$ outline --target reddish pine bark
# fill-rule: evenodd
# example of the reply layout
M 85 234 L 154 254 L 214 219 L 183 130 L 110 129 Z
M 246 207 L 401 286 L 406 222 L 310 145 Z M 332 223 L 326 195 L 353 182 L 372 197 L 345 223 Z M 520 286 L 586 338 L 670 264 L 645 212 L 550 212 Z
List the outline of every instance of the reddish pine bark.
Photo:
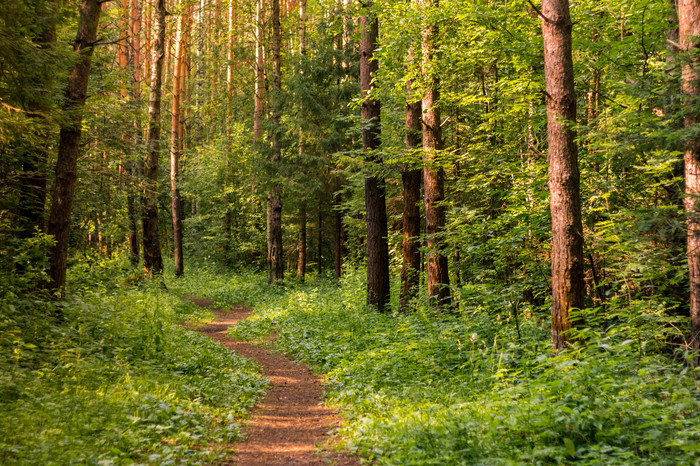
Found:
M 171 207 L 173 230 L 173 246 L 175 270 L 175 275 L 179 278 L 184 272 L 183 229 L 183 213 L 181 197 L 179 187 L 179 161 L 182 155 L 183 147 L 183 138 L 182 111 L 181 106 L 183 99 L 183 94 L 187 45 L 189 30 L 189 19 L 191 15 L 191 10 L 188 6 L 179 17 L 177 25 L 176 41 L 171 113 L 171 135 L 170 168 L 171 196 Z
M 80 146 L 82 119 L 82 112 L 86 99 L 91 62 L 101 9 L 100 2 L 96 0 L 82 0 L 77 33 L 73 48 L 78 57 L 69 77 L 64 106 L 65 118 L 61 125 L 57 162 L 55 173 L 56 179 L 48 229 L 48 234 L 53 236 L 56 242 L 50 251 L 49 263 L 50 289 L 64 294 L 65 288 L 68 244 L 72 206 L 77 178 L 77 162 Z
M 696 136 L 686 142 L 686 149 L 684 154 L 686 194 L 684 201 L 687 217 L 687 243 L 690 289 L 690 329 L 689 342 L 691 349 L 700 350 L 700 205 L 697 200 L 700 195 L 700 139 Z M 684 123 L 687 128 L 695 127 L 700 121 L 700 113 L 698 109 L 700 89 L 698 66 L 700 62 L 696 51 L 700 46 L 700 3 L 696 0 L 678 0 L 679 39 L 682 51 L 694 53 L 683 66 L 682 77 L 682 89 L 685 99 L 684 106 L 686 113 Z M 695 358 L 695 364 L 700 365 L 700 355 Z
M 297 277 L 303 281 L 304 281 L 305 277 L 307 261 L 307 214 L 306 205 L 304 202 L 300 209 L 300 226 L 298 242 L 298 254 Z
M 424 26 L 422 39 L 423 73 L 427 86 L 422 101 L 423 114 L 422 127 L 424 158 L 425 165 L 423 170 L 426 235 L 428 295 L 432 306 L 449 306 L 451 300 L 449 284 L 448 261 L 443 251 L 443 240 L 440 236 L 444 229 L 446 221 L 444 202 L 444 185 L 445 171 L 437 162 L 438 153 L 442 149 L 441 124 L 439 104 L 440 95 L 439 91 L 440 79 L 432 69 L 438 36 L 438 26 L 433 24 Z M 434 9 L 439 6 L 438 0 L 433 0 L 430 4 Z
M 373 174 L 369 173 L 365 175 L 365 194 L 367 238 L 367 303 L 381 312 L 388 309 L 390 293 L 388 247 L 387 240 L 387 219 L 384 181 Z M 372 16 L 370 2 L 363 4 L 363 13 L 360 18 L 361 43 L 360 48 L 360 78 L 362 105 L 361 111 L 362 123 L 362 139 L 363 151 L 367 153 L 367 163 L 371 165 L 378 163 L 377 157 L 370 152 L 380 147 L 380 102 L 367 96 L 375 86 L 371 81 L 379 66 L 372 58 L 378 39 L 378 19 Z
M 411 300 L 417 296 L 420 276 L 419 277 L 421 255 L 420 254 L 420 209 L 422 172 L 419 168 L 415 168 L 415 164 L 410 162 L 402 169 L 403 199 L 403 236 L 402 247 L 403 255 L 401 275 L 400 310 L 407 310 Z M 406 103 L 405 116 L 406 135 L 405 140 L 407 151 L 412 151 L 421 145 L 421 120 L 422 114 L 420 101 Z M 412 83 L 409 81 L 406 86 L 407 93 L 410 97 Z
M 576 119 L 576 99 L 575 95 L 571 38 L 572 24 L 570 18 L 568 0 L 544 0 L 542 4 L 542 15 L 541 22 L 544 41 L 544 58 L 547 114 L 550 205 L 552 221 L 552 291 L 553 295 L 551 324 L 552 344 L 555 349 L 564 348 L 570 339 L 568 332 L 572 327 L 570 309 L 582 308 L 584 295 L 583 240 L 579 187 L 580 181 L 575 133 L 570 126 Z
M 162 274 L 163 266 L 160 244 L 158 220 L 158 208 L 157 204 L 159 159 L 160 150 L 161 110 L 163 64 L 165 57 L 165 0 L 155 0 L 155 8 L 152 43 L 152 51 L 150 77 L 149 108 L 147 138 L 147 152 L 144 167 L 144 186 L 142 196 L 142 212 L 144 263 L 144 270 L 147 276 L 154 276 Z

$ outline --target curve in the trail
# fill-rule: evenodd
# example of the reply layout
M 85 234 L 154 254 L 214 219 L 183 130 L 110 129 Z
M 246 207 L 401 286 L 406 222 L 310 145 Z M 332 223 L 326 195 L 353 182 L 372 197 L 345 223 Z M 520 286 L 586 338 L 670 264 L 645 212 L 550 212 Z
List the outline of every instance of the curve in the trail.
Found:
M 342 466 L 359 465 L 358 458 L 346 454 L 327 450 L 319 450 L 318 446 L 327 445 L 330 440 L 328 432 L 338 426 L 338 418 L 322 404 L 322 389 L 318 379 L 305 367 L 292 361 L 283 355 L 270 352 L 263 348 L 227 336 L 227 329 L 250 315 L 251 309 L 243 307 L 234 307 L 231 311 L 213 310 L 217 317 L 215 321 L 197 329 L 232 350 L 254 360 L 262 366 L 263 374 L 271 380 L 271 387 L 266 396 L 255 408 L 246 431 L 245 441 L 232 446 L 235 453 L 223 464 L 230 465 L 334 465 Z M 212 301 L 205 299 L 189 298 L 202 307 L 211 307 Z

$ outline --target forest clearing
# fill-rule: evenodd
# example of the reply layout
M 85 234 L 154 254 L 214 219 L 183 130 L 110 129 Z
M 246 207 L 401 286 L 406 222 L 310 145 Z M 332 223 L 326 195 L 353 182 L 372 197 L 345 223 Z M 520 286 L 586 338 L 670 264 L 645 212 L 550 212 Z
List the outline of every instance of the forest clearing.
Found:
M 0 4 L 0 464 L 242 464 L 413 464 L 417 465 L 604 464 L 700 464 L 700 3 L 696 0 L 510 0 L 3 0 Z

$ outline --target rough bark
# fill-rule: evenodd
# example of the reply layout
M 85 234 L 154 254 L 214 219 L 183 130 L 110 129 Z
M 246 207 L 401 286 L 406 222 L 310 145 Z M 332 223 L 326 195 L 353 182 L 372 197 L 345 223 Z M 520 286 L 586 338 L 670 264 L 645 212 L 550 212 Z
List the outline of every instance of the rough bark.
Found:
M 335 218 L 334 239 L 334 263 L 335 279 L 339 280 L 342 273 L 343 256 L 344 242 L 345 238 L 342 219 L 343 215 L 341 208 L 342 204 L 342 198 L 340 193 L 337 193 L 335 200 L 335 209 L 334 214 Z
M 273 80 L 272 103 L 272 162 L 275 167 L 279 167 L 281 160 L 280 124 L 281 118 L 280 102 L 281 86 L 281 42 L 280 7 L 279 0 L 272 0 L 271 22 L 273 27 L 272 42 L 272 66 Z M 268 216 L 267 240 L 268 246 L 268 280 L 271 284 L 283 280 L 284 269 L 283 262 L 282 208 L 281 187 L 275 182 L 272 187 L 267 200 L 268 206 L 267 210 Z
M 264 51 L 263 44 L 264 34 L 263 30 L 264 8 L 264 0 L 257 0 L 256 5 L 256 50 L 255 55 L 256 59 L 255 66 L 255 83 L 254 106 L 254 115 L 253 138 L 255 143 L 260 143 L 262 139 L 262 121 L 264 109 L 264 96 L 265 90 L 264 79 Z
M 550 205 L 552 221 L 552 290 L 553 296 L 551 326 L 552 342 L 555 349 L 564 348 L 570 339 L 568 332 L 572 327 L 570 309 L 582 308 L 584 296 L 583 239 L 579 188 L 580 180 L 575 133 L 571 126 L 576 118 L 576 101 L 574 82 L 571 37 L 572 25 L 570 18 L 568 0 L 544 0 L 542 4 L 542 15 L 541 22 L 544 41 L 544 56 L 547 116 Z
M 422 172 L 411 159 L 402 169 L 403 201 L 403 234 L 402 249 L 403 255 L 401 275 L 400 310 L 408 310 L 410 301 L 417 297 L 420 278 L 419 274 L 421 257 L 420 252 L 420 209 Z M 405 144 L 410 157 L 412 158 L 412 151 L 421 146 L 421 118 L 422 114 L 420 101 L 406 102 L 405 113 L 405 125 L 406 129 Z M 406 86 L 407 96 L 411 95 L 412 82 L 409 81 Z
M 19 210 L 19 228 L 21 237 L 28 238 L 34 235 L 36 231 L 45 231 L 45 209 L 47 190 L 47 165 L 49 154 L 48 147 L 51 136 L 48 127 L 48 116 L 51 107 L 48 101 L 48 93 L 54 77 L 48 74 L 39 75 L 34 85 L 36 89 L 40 89 L 34 99 L 27 103 L 28 115 L 36 121 L 39 146 L 35 146 L 33 152 L 27 155 L 27 159 L 23 161 L 18 202 Z M 34 41 L 41 50 L 50 50 L 56 45 L 56 27 L 53 8 L 56 0 L 52 0 L 48 2 L 52 8 L 38 20 L 45 24 L 44 28 Z
M 426 232 L 428 297 L 432 306 L 448 306 L 451 300 L 449 284 L 448 259 L 443 250 L 443 241 L 441 237 L 446 221 L 444 202 L 444 185 L 445 171 L 438 161 L 438 155 L 442 148 L 441 124 L 439 102 L 440 96 L 439 91 L 440 81 L 436 72 L 432 69 L 438 36 L 438 26 L 434 24 L 424 25 L 422 36 L 423 76 L 427 84 L 422 101 L 423 114 L 422 127 L 424 158 L 423 178 L 424 182 L 424 200 Z M 439 7 L 438 0 L 433 0 L 428 4 L 433 8 Z
M 189 31 L 190 8 L 188 6 L 178 18 L 175 49 L 175 58 L 172 90 L 170 172 L 171 194 L 171 207 L 173 230 L 173 251 L 176 277 L 181 276 L 184 272 L 183 233 L 183 215 L 182 202 L 179 187 L 179 180 L 180 160 L 183 150 L 183 140 L 182 107 L 187 43 Z
M 150 77 L 148 126 L 146 140 L 147 152 L 144 165 L 144 186 L 142 194 L 142 211 L 144 270 L 147 276 L 154 276 L 162 274 L 163 266 L 160 243 L 158 220 L 158 207 L 157 203 L 159 159 L 160 152 L 161 108 L 163 64 L 165 57 L 165 0 L 156 0 L 153 29 Z
M 689 343 L 692 350 L 700 350 L 700 204 L 698 200 L 700 193 L 700 138 L 694 134 L 686 143 L 686 148 L 684 153 L 686 194 L 684 202 L 687 215 L 687 248 L 690 288 L 690 328 Z M 683 107 L 686 111 L 684 122 L 687 129 L 697 126 L 700 121 L 700 112 L 698 108 L 700 93 L 700 74 L 698 67 L 700 62 L 697 52 L 700 47 L 700 3 L 696 0 L 678 0 L 679 37 L 681 49 L 689 55 L 684 63 L 682 71 L 682 89 L 685 100 Z M 695 357 L 694 363 L 700 365 L 700 355 Z
M 364 178 L 367 233 L 367 303 L 381 312 L 387 311 L 390 297 L 389 264 L 387 237 L 388 232 L 384 180 L 378 177 L 371 171 L 366 173 Z M 361 44 L 360 49 L 360 78 L 362 105 L 361 109 L 362 127 L 362 144 L 367 164 L 371 167 L 380 162 L 373 152 L 380 147 L 380 101 L 367 97 L 375 86 L 372 82 L 372 75 L 378 70 L 378 64 L 373 59 L 373 54 L 377 46 L 379 28 L 378 21 L 371 11 L 372 2 L 362 3 L 362 13 L 360 19 Z
M 133 68 L 133 74 L 134 84 L 132 94 L 132 98 L 134 102 L 139 102 L 141 98 L 140 88 L 140 84 L 142 80 L 141 33 L 141 18 L 142 12 L 139 0 L 131 0 L 131 35 L 130 39 L 131 59 L 131 64 Z M 138 217 L 136 201 L 136 193 L 134 184 L 130 182 L 127 191 L 127 208 L 129 224 L 129 238 L 130 260 L 133 267 L 138 265 L 140 257 L 138 223 Z M 126 165 L 128 175 L 135 181 L 138 177 L 138 172 L 136 164 L 133 160 L 129 160 Z M 140 126 L 137 121 L 135 125 L 137 140 L 140 136 Z
M 49 254 L 49 289 L 63 293 L 65 289 L 68 243 L 73 200 L 77 178 L 77 163 L 80 146 L 82 119 L 82 112 L 87 96 L 87 91 L 91 62 L 101 9 L 100 4 L 97 0 L 82 0 L 77 35 L 72 49 L 78 56 L 69 77 L 64 106 L 65 118 L 61 125 L 57 162 L 55 172 L 55 186 L 47 233 L 55 238 L 55 243 Z
M 300 226 L 298 242 L 298 252 L 297 277 L 303 282 L 305 278 L 307 259 L 307 212 L 305 202 L 300 209 Z

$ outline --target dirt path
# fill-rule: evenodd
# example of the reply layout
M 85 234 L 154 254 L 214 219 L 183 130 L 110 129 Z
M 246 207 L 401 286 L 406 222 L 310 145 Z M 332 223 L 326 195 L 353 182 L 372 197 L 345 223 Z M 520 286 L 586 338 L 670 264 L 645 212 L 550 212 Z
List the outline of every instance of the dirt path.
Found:
M 231 446 L 236 453 L 223 464 L 230 465 L 336 465 L 340 466 L 359 465 L 358 458 L 344 454 L 326 450 L 319 453 L 316 447 L 325 445 L 329 440 L 328 432 L 339 424 L 338 418 L 322 404 L 322 389 L 318 380 L 308 369 L 279 354 L 270 353 L 265 349 L 227 336 L 227 328 L 250 316 L 250 308 L 234 307 L 231 311 L 213 310 L 218 319 L 198 330 L 229 348 L 257 362 L 262 366 L 264 375 L 270 379 L 272 385 L 266 396 L 254 409 L 245 441 Z M 213 301 L 205 299 L 189 298 L 200 306 L 211 307 Z

